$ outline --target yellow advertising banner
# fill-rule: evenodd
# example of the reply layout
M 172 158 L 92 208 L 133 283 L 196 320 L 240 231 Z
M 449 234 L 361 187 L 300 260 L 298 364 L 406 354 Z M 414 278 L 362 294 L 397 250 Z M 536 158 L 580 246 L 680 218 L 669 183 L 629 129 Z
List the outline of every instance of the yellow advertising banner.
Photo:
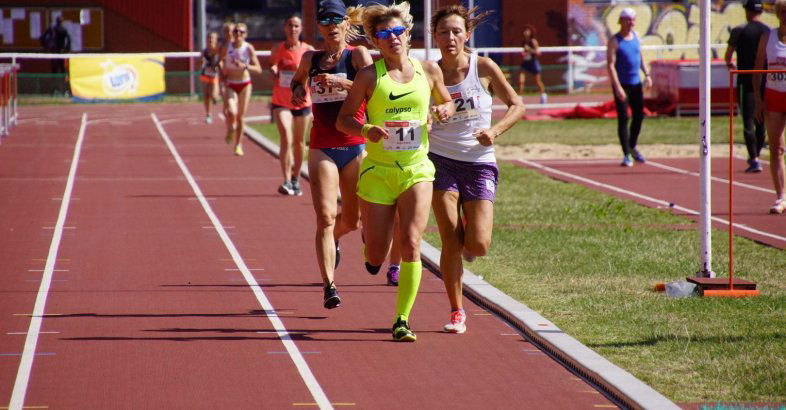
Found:
M 86 57 L 70 58 L 69 63 L 69 79 L 74 101 L 81 102 L 91 102 L 121 100 L 135 100 L 144 101 L 161 99 L 165 91 L 164 70 L 164 56 L 159 54 L 117 56 L 105 57 Z

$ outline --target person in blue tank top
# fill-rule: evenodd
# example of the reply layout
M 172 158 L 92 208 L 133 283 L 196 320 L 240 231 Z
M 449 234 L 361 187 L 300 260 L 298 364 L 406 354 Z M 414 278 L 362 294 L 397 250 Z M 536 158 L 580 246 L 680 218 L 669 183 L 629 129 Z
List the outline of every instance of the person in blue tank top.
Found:
M 618 120 L 618 135 L 624 156 L 621 165 L 631 167 L 634 161 L 644 163 L 646 158 L 636 149 L 637 142 L 644 116 L 643 88 L 650 88 L 652 84 L 650 76 L 641 56 L 640 44 L 637 34 L 633 31 L 636 15 L 635 10 L 631 8 L 624 8 L 619 16 L 620 31 L 609 40 L 607 48 L 607 68 L 615 100 L 615 104 Z M 628 106 L 632 113 L 630 126 L 628 130 Z M 639 73 L 640 69 L 644 74 L 643 84 Z

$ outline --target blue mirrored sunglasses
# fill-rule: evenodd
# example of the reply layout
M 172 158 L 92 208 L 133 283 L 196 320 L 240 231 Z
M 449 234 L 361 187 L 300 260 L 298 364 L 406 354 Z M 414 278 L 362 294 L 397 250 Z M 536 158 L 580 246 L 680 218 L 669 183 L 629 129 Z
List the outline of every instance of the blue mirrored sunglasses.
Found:
M 335 16 L 333 17 L 329 17 L 322 19 L 318 19 L 318 24 L 322 25 L 323 26 L 327 26 L 332 24 L 336 25 L 340 24 L 344 21 L 344 17 Z
M 397 37 L 401 35 L 406 31 L 406 27 L 401 26 L 397 26 L 392 28 L 378 31 L 373 36 L 378 39 L 389 39 L 394 36 Z

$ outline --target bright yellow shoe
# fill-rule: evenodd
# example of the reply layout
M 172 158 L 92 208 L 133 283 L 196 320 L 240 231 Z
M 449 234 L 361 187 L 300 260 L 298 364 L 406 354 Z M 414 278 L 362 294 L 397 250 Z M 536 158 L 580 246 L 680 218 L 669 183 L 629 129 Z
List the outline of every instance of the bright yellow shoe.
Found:
M 244 154 L 242 147 L 242 145 L 237 145 L 235 148 L 234 152 L 236 156 L 243 156 Z

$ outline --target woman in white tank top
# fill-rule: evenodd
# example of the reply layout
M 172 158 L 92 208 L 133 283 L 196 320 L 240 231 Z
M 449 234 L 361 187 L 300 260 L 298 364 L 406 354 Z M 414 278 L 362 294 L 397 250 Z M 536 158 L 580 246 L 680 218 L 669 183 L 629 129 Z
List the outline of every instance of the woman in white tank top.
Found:
M 249 103 L 252 89 L 250 73 L 261 74 L 261 66 L 256 56 L 253 46 L 245 41 L 248 33 L 245 23 L 237 23 L 233 31 L 231 39 L 223 50 L 219 64 L 225 81 L 226 119 L 227 130 L 226 137 L 227 144 L 234 142 L 234 153 L 239 156 L 243 155 L 241 140 L 244 125 L 243 118 Z
M 462 287 L 461 276 L 463 272 L 462 253 L 468 261 L 486 254 L 490 245 L 493 220 L 493 204 L 498 174 L 493 147 L 495 139 L 518 121 L 524 113 L 524 106 L 518 95 L 507 82 L 501 70 L 493 60 L 475 55 L 465 47 L 472 30 L 488 13 L 478 15 L 476 8 L 468 10 L 462 6 L 451 5 L 438 10 L 431 20 L 431 30 L 442 55 L 439 65 L 443 73 L 445 83 L 456 106 L 456 111 L 446 124 L 434 123 L 430 135 L 430 157 L 436 169 L 432 203 L 442 242 L 440 267 L 451 307 L 450 322 L 443 327 L 446 332 L 462 333 L 466 330 L 462 299 Z M 492 92 L 508 106 L 507 112 L 495 125 L 491 126 Z
M 784 169 L 784 130 L 786 126 L 786 72 L 767 73 L 764 95 L 761 95 L 761 87 L 762 75 L 754 75 L 753 81 L 757 104 L 756 113 L 758 120 L 764 120 L 768 135 L 770 155 L 770 169 L 776 194 L 776 200 L 770 209 L 770 213 L 779 214 L 786 212 L 786 181 Z M 761 37 L 756 60 L 756 69 L 786 70 L 786 0 L 775 0 L 775 13 L 779 21 L 779 27 L 771 29 L 769 33 L 765 32 Z

